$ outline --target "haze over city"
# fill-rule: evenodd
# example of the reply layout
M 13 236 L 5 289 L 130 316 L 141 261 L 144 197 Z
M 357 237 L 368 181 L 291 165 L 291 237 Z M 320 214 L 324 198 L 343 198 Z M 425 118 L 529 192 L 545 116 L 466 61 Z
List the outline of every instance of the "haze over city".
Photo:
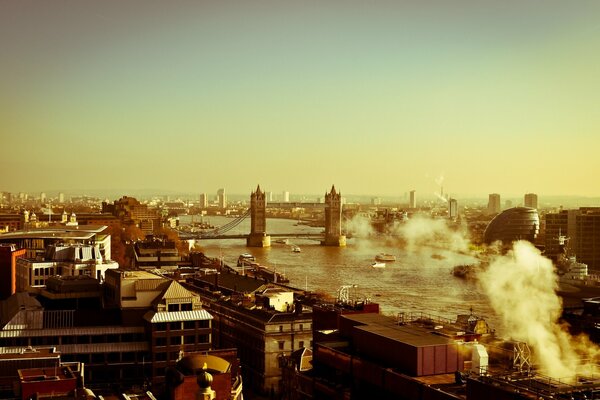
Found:
M 167 191 L 212 191 L 225 186 L 229 193 L 248 193 L 258 183 L 275 191 L 288 190 L 294 193 L 321 193 L 334 183 L 346 193 L 398 196 L 412 189 L 428 194 L 439 189 L 439 177 L 454 194 L 483 196 L 488 193 L 599 196 L 600 188 L 590 184 L 600 171 L 600 161 L 595 153 L 599 144 L 600 57 L 599 2 L 592 1 L 426 2 L 288 2 L 272 1 L 217 3 L 205 2 L 2 2 L 0 6 L 0 48 L 4 51 L 0 68 L 0 130 L 5 151 L 0 161 L 3 189 L 16 191 L 113 189 L 132 190 L 154 188 Z

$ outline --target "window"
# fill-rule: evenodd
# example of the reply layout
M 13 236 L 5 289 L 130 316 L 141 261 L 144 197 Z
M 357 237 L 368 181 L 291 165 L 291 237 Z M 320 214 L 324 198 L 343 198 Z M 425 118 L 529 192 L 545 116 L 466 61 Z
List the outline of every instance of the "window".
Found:
M 298 344 L 299 348 L 304 348 L 304 341 L 299 341 Z
M 155 345 L 158 346 L 166 346 L 167 341 L 165 337 L 157 337 L 155 341 Z
M 169 312 L 173 312 L 180 311 L 180 305 L 178 304 L 169 304 L 168 306 L 168 310 Z
M 278 341 L 278 346 L 279 350 L 283 350 L 285 345 L 285 341 Z
M 178 336 L 172 336 L 170 339 L 170 345 L 178 345 L 182 343 L 182 338 L 184 337 Z
M 195 325 L 196 321 L 184 321 L 184 329 L 195 329 L 196 323 Z
M 182 306 L 180 307 L 181 311 L 192 311 L 192 304 L 190 303 L 185 303 L 180 305 Z
M 283 332 L 283 326 L 280 325 L 279 328 L 279 332 Z
M 199 335 L 198 338 L 197 343 L 200 344 L 205 343 L 209 343 L 209 335 Z
M 209 320 L 200 320 L 202 321 L 198 321 L 198 327 L 201 328 L 209 328 Z
M 187 344 L 194 344 L 195 342 L 195 335 L 189 335 L 184 337 L 184 343 Z
M 303 324 L 299 324 L 299 330 L 302 331 L 303 329 Z
M 158 324 L 154 324 L 156 332 L 157 331 L 166 331 L 167 329 L 167 324 L 165 323 L 156 323 Z

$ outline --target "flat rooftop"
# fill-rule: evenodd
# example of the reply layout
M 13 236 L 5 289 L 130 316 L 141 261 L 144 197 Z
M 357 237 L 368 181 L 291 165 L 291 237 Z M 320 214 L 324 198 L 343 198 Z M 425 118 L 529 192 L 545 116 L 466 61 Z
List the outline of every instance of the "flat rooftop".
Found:
M 56 381 L 63 380 L 76 379 L 75 375 L 72 372 L 69 367 L 63 367 L 51 368 L 41 368 L 19 369 L 18 372 L 19 377 L 22 382 Z
M 340 317 L 356 322 L 357 324 L 354 329 L 366 332 L 375 335 L 418 347 L 440 345 L 445 345 L 454 341 L 438 335 L 433 331 L 420 326 L 412 325 L 398 325 L 395 319 L 384 315 L 372 313 L 364 313 L 362 314 L 344 314 Z

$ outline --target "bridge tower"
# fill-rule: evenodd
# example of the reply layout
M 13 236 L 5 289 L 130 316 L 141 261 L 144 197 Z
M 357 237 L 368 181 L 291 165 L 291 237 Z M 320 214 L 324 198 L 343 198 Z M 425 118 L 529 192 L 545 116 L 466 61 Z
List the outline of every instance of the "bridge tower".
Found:
M 322 245 L 329 246 L 337 246 L 341 247 L 346 246 L 346 236 L 342 234 L 341 223 L 342 219 L 342 215 L 341 192 L 337 193 L 333 184 L 330 193 L 325 193 L 325 238 L 321 243 Z
M 260 185 L 258 185 L 256 191 L 251 193 L 250 206 L 251 228 L 250 234 L 247 238 L 247 247 L 270 247 L 270 237 L 266 233 L 266 199 L 265 192 L 260 190 Z

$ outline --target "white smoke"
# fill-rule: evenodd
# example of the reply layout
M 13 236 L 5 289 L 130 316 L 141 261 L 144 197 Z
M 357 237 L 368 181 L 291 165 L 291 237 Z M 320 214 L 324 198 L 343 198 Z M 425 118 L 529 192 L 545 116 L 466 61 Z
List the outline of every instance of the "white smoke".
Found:
M 448 220 L 444 219 L 434 219 L 421 215 L 417 215 L 405 222 L 394 224 L 392 228 L 393 233 L 405 240 L 406 250 L 412 253 L 416 253 L 421 252 L 425 249 L 437 249 L 446 250 L 452 252 L 465 254 L 469 252 L 470 244 L 467 233 L 463 227 L 451 228 L 448 224 Z
M 573 337 L 558 322 L 562 309 L 561 299 L 556 295 L 557 278 L 551 261 L 541 255 L 539 251 L 530 242 L 520 241 L 513 244 L 513 249 L 505 255 L 496 256 L 490 264 L 487 270 L 479 274 L 479 279 L 490 301 L 491 306 L 502 319 L 506 332 L 512 339 L 528 343 L 533 351 L 534 359 L 543 373 L 554 378 L 571 378 L 585 366 L 583 360 L 594 359 L 598 353 L 598 348 L 583 337 Z

